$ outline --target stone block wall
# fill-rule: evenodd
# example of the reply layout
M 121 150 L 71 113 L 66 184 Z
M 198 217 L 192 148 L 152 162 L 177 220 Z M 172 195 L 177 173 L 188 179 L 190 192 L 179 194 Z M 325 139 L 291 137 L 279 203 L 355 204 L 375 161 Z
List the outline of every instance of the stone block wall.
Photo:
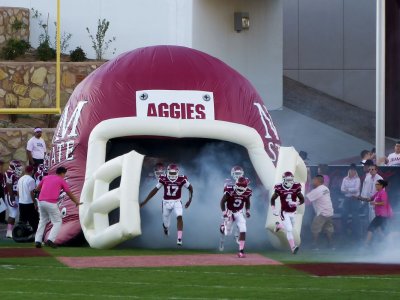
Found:
M 56 70 L 56 66 L 54 62 L 0 62 L 0 107 L 38 108 L 46 108 L 55 107 Z M 66 104 L 75 87 L 88 75 L 105 62 L 63 62 L 61 65 L 61 103 L 62 107 Z
M 8 7 L 0 7 L 0 50 L 10 38 L 16 38 L 14 39 L 29 41 L 29 34 L 30 36 L 29 27 L 29 18 L 30 12 L 28 8 Z M 18 23 L 21 24 L 20 28 L 15 28 Z
M 25 166 L 27 164 L 26 147 L 28 141 L 33 135 L 33 128 L 16 129 L 12 128 L 0 128 L 0 159 L 6 162 L 6 165 L 11 159 L 16 159 L 22 161 Z M 50 148 L 51 142 L 55 129 L 49 128 L 44 128 L 43 131 L 42 138 L 45 140 L 48 151 Z

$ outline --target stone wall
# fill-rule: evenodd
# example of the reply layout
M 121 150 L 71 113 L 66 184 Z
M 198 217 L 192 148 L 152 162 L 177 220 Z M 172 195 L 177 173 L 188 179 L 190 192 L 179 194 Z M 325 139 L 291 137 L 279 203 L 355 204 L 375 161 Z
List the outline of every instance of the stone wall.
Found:
M 29 128 L 23 129 L 0 129 L 0 159 L 8 163 L 10 160 L 15 159 L 22 161 L 25 165 L 27 163 L 26 148 L 27 141 L 33 136 L 33 129 Z M 55 129 L 45 128 L 43 132 L 42 136 L 46 143 L 48 149 L 50 149 L 51 142 Z
M 0 7 L 0 50 L 10 38 L 16 38 L 14 39 L 29 41 L 29 17 L 30 13 L 29 9 L 25 8 L 5 7 Z
M 0 62 L 0 107 L 38 108 L 46 108 L 55 107 L 55 93 L 56 67 L 54 62 Z M 61 103 L 62 107 L 66 104 L 75 87 L 89 74 L 105 62 L 65 62 L 61 64 Z

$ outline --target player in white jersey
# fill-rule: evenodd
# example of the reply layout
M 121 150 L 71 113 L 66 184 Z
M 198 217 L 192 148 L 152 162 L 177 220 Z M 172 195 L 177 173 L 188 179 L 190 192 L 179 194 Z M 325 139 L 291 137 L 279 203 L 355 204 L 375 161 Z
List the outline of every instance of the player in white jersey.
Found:
M 390 154 L 389 155 L 386 160 L 386 165 L 389 166 L 400 166 L 400 141 L 397 141 L 394 148 L 394 152 Z

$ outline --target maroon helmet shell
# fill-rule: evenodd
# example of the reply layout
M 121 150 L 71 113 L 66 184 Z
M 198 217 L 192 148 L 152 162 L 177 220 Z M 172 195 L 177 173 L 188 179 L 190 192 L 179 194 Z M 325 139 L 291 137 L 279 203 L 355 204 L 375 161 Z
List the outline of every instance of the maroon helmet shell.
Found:
M 67 180 L 73 193 L 79 196 L 81 192 L 85 176 L 85 170 L 89 136 L 95 126 L 106 119 L 136 116 L 136 92 L 146 90 L 175 90 L 208 91 L 213 92 L 215 119 L 245 125 L 255 129 L 262 139 L 267 153 L 275 163 L 279 149 L 280 141 L 269 114 L 260 96 L 250 82 L 236 71 L 221 61 L 207 54 L 193 49 L 176 46 L 155 46 L 138 49 L 125 53 L 106 63 L 92 73 L 77 86 L 70 98 L 60 120 L 53 139 L 52 152 L 50 158 L 50 173 L 54 173 L 56 168 L 62 165 L 68 169 Z M 57 239 L 57 243 L 65 243 L 80 233 L 79 215 L 78 210 L 71 201 L 63 201 L 61 209 L 66 210 L 66 215 L 63 220 L 63 226 Z

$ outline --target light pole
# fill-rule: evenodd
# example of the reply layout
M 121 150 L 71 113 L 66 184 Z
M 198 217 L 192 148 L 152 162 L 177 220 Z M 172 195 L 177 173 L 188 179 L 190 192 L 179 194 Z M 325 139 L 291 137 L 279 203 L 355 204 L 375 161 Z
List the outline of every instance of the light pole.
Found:
M 386 0 L 377 0 L 376 3 L 376 63 L 376 135 L 375 133 L 376 154 L 377 160 L 385 156 L 385 48 L 386 20 L 385 5 Z

